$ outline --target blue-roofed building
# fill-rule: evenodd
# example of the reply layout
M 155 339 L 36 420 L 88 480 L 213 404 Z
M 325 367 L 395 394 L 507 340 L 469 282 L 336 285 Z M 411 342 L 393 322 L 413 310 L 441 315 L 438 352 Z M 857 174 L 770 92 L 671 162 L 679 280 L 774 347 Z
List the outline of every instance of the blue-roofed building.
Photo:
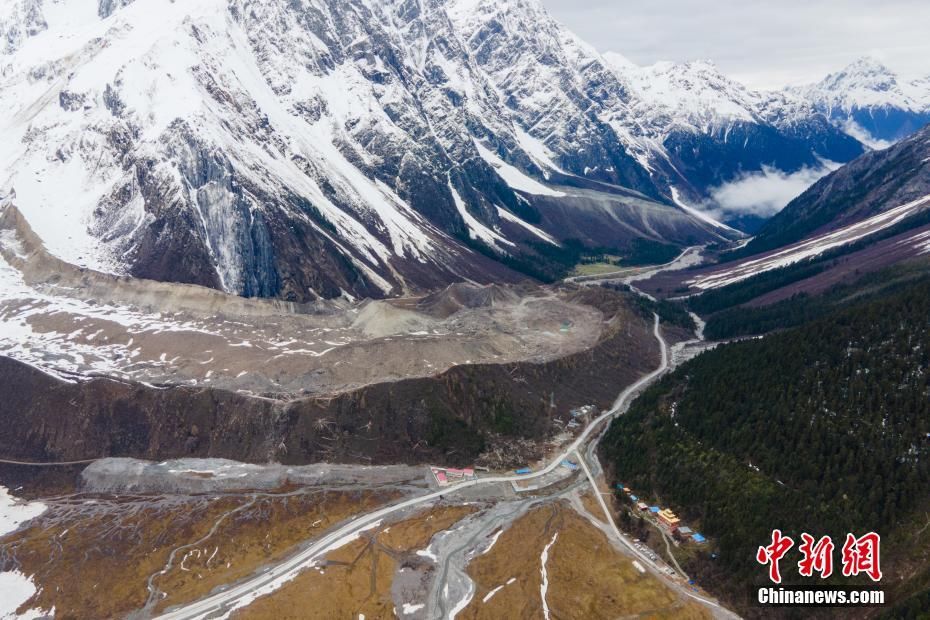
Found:
M 699 544 L 702 544 L 706 542 L 706 539 L 701 534 L 694 532 L 691 537 L 693 541 Z
M 630 498 L 633 502 L 638 502 L 638 498 L 639 499 L 636 495 L 631 495 Z
M 656 514 L 660 512 L 660 508 L 657 506 L 652 506 L 648 509 L 653 513 L 657 513 Z

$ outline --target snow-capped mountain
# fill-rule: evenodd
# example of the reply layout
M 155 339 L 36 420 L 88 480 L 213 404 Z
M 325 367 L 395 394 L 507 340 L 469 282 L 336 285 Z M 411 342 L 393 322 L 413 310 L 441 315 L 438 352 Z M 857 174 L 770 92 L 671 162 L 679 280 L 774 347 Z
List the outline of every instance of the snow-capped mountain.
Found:
M 911 81 L 903 80 L 875 58 L 866 57 L 858 60 L 839 72 L 829 75 L 822 82 L 793 90 L 814 104 L 816 108 L 852 135 L 871 146 L 881 148 L 906 137 L 930 122 L 930 77 Z
M 634 149 L 641 149 L 657 176 L 663 179 L 662 183 L 692 201 L 707 202 L 710 190 L 748 174 L 759 173 L 768 168 L 790 174 L 806 168 L 822 168 L 825 161 L 846 162 L 861 154 L 864 146 L 836 127 L 809 101 L 795 93 L 753 91 L 722 74 L 713 63 L 706 61 L 679 63 L 662 62 L 642 68 L 618 54 L 608 53 L 604 57 L 632 94 L 630 107 L 637 126 L 630 131 L 643 135 Z
M 550 19 L 535 2 L 468 0 L 191 0 L 15 0 L 0 17 L 5 48 L 0 58 L 2 131 L 0 186 L 54 253 L 70 261 L 105 270 L 206 285 L 244 294 L 302 299 L 343 294 L 381 296 L 460 280 L 515 279 L 519 276 L 485 254 L 518 266 L 545 262 L 534 248 L 558 246 L 566 205 L 578 204 L 593 233 L 611 235 L 617 247 L 637 236 L 675 242 L 715 236 L 714 227 L 680 209 L 648 200 L 645 196 L 601 185 L 599 204 L 545 184 L 545 180 L 583 186 L 592 179 L 661 197 L 646 171 L 628 153 L 603 111 L 624 112 L 623 90 L 595 53 Z M 558 198 L 552 217 L 535 201 Z
M 757 93 L 727 78 L 709 63 L 660 64 L 642 69 L 612 54 L 604 57 L 550 17 L 534 0 L 9 0 L 0 11 L 0 201 L 17 206 L 52 252 L 73 263 L 111 272 L 200 284 L 242 294 L 301 300 L 342 295 L 381 296 L 426 289 L 459 280 L 516 280 L 522 272 L 551 277 L 564 267 L 564 241 L 622 249 L 638 238 L 684 244 L 733 233 L 684 205 L 707 201 L 716 187 L 771 168 L 787 173 L 854 158 L 864 147 L 827 118 L 810 99 L 797 92 Z
M 646 132 L 653 137 L 660 137 L 671 129 L 684 129 L 707 133 L 718 131 L 735 122 L 763 123 L 759 115 L 760 95 L 750 91 L 742 85 L 724 76 L 711 61 L 698 61 L 682 63 L 662 62 L 641 68 L 619 54 L 609 51 L 603 55 L 605 59 L 630 89 L 632 96 L 631 106 Z

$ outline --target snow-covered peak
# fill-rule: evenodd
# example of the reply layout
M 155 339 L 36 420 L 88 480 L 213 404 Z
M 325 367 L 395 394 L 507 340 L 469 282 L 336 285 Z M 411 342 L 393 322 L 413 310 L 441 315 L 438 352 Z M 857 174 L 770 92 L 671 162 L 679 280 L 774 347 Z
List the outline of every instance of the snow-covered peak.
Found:
M 551 17 L 537 0 L 448 0 L 447 12 L 456 32 L 499 98 L 518 120 L 517 134 L 522 150 L 543 160 L 543 168 L 553 168 L 544 162 L 554 162 L 562 169 L 575 174 L 648 192 L 655 192 L 646 172 L 649 164 L 638 148 L 639 136 L 630 121 L 629 92 L 597 51 Z M 538 157 L 550 152 L 551 157 Z
M 462 279 L 517 278 L 515 274 L 473 250 L 500 255 L 533 251 L 526 239 L 550 234 L 531 205 L 532 197 L 564 198 L 545 183 L 556 175 L 576 175 L 657 195 L 656 185 L 628 151 L 626 92 L 596 51 L 551 18 L 535 0 L 0 0 L 0 183 L 54 255 L 85 267 L 148 278 L 171 278 L 243 294 L 303 300 L 320 296 L 392 294 Z M 669 206 L 669 216 L 706 228 Z
M 821 82 L 789 91 L 808 100 L 822 113 L 847 133 L 873 148 L 881 149 L 912 134 L 930 121 L 930 80 L 905 80 L 875 58 L 866 57 L 858 60 L 836 73 L 829 75 Z
M 641 67 L 625 56 L 614 51 L 607 51 L 601 55 L 609 67 L 623 76 L 628 71 L 636 71 L 641 70 Z
M 892 108 L 913 112 L 921 112 L 930 110 L 930 83 L 925 80 L 905 81 L 880 61 L 872 57 L 862 57 L 838 72 L 831 74 L 819 83 L 797 90 L 813 101 L 828 113 L 838 109 L 848 114 L 856 109 L 879 108 Z
M 639 66 L 619 54 L 609 53 L 604 55 L 605 61 L 630 90 L 633 115 L 653 137 L 661 138 L 671 130 L 689 129 L 700 133 L 711 133 L 734 122 L 759 122 L 760 95 L 724 75 L 711 60 L 699 60 L 681 63 L 660 62 L 644 67 Z
M 827 77 L 825 81 L 829 81 L 833 78 L 844 77 L 851 79 L 865 79 L 874 83 L 891 82 L 895 82 L 895 75 L 884 63 L 874 56 L 865 55 L 848 64 L 842 71 Z

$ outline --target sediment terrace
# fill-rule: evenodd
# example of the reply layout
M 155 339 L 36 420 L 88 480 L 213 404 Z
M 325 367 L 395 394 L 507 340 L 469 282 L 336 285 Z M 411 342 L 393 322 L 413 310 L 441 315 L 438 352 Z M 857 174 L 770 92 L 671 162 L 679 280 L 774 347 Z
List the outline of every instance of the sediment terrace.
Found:
M 0 376 L 0 454 L 23 461 L 64 461 L 122 456 L 159 460 L 187 456 L 232 458 L 245 461 L 390 463 L 438 460 L 450 464 L 474 462 L 480 455 L 489 455 L 489 466 L 504 467 L 537 458 L 543 441 L 565 430 L 571 408 L 589 404 L 608 406 L 619 388 L 651 365 L 656 353 L 648 318 L 634 312 L 619 294 L 569 285 L 557 287 L 456 284 L 425 297 L 363 302 L 343 299 L 301 305 L 274 300 L 243 299 L 205 288 L 125 278 L 77 268 L 50 255 L 14 207 L 0 212 Z
M 301 305 L 273 300 L 242 299 L 205 288 L 125 278 L 77 268 L 50 256 L 14 207 L 6 207 L 0 218 L 0 353 L 65 379 L 93 375 L 163 385 L 205 386 L 281 399 L 344 392 L 375 383 L 436 375 L 455 365 L 525 361 L 542 362 L 590 348 L 598 341 L 604 327 L 604 316 L 593 307 L 569 301 L 564 291 L 528 286 L 509 287 L 457 284 L 425 298 L 358 302 L 346 299 Z

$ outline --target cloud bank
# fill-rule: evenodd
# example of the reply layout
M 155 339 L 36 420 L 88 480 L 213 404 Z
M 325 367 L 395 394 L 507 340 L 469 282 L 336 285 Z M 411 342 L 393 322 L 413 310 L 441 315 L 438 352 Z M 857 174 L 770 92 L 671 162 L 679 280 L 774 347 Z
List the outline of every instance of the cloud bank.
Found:
M 772 167 L 764 167 L 762 171 L 745 175 L 732 182 L 720 186 L 711 190 L 711 199 L 701 208 L 717 219 L 725 220 L 740 216 L 751 215 L 767 218 L 773 216 L 822 177 L 828 174 L 837 167 L 833 162 L 825 162 L 823 166 L 816 168 L 805 167 L 794 173 L 787 173 Z

